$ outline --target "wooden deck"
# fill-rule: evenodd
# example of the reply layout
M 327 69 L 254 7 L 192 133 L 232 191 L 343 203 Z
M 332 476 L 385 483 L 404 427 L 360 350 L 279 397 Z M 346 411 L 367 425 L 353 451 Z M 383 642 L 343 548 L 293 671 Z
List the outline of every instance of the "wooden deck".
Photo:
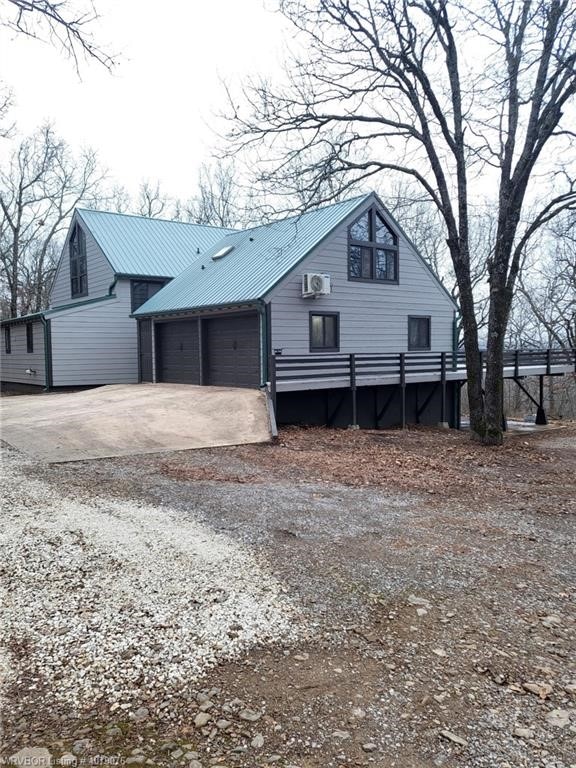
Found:
M 297 356 L 283 355 L 272 355 L 270 370 L 270 384 L 272 393 L 337 388 L 352 388 L 369 386 L 404 385 L 412 383 L 431 382 L 465 381 L 467 377 L 464 353 L 443 352 L 439 353 L 423 352 L 378 355 L 358 354 L 337 354 Z M 503 374 L 505 378 L 520 379 L 530 376 L 559 375 L 576 372 L 576 350 L 547 349 L 543 350 L 513 350 L 505 352 Z

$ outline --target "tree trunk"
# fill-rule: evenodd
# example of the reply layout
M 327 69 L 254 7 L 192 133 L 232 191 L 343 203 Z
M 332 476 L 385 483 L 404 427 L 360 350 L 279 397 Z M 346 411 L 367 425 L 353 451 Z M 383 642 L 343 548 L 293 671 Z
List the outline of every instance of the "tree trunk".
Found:
M 470 427 L 473 435 L 480 440 L 483 436 L 485 430 L 484 401 L 482 382 L 483 374 L 480 356 L 474 298 L 466 256 L 460 249 L 456 250 L 452 247 L 451 252 L 460 294 L 460 304 L 465 353 L 466 357 L 467 383 L 470 418 Z
M 488 445 L 501 445 L 503 441 L 503 364 L 505 336 L 512 298 L 512 292 L 505 287 L 492 284 L 491 292 L 490 309 L 488 328 L 488 337 L 486 355 L 485 400 L 485 427 L 482 442 Z M 492 279 L 493 283 L 499 279 L 493 274 Z

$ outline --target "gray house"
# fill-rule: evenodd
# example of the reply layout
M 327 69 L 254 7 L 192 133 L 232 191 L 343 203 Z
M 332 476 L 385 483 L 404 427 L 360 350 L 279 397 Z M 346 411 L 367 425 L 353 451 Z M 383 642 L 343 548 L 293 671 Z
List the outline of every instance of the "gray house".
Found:
M 253 229 L 236 231 L 83 210 L 76 211 L 55 278 L 48 312 L 5 322 L 1 379 L 57 387 L 145 381 L 248 387 L 273 386 L 280 421 L 301 420 L 338 423 L 349 418 L 342 406 L 350 381 L 350 365 L 367 367 L 406 355 L 439 356 L 453 351 L 456 304 L 377 197 L 372 193 Z M 399 408 L 408 409 L 408 420 L 437 421 L 440 394 L 429 376 L 411 383 L 400 407 L 381 370 L 354 405 L 365 415 L 360 421 L 381 424 L 396 422 Z M 442 410 L 453 423 L 459 387 L 443 377 Z M 33 335 L 33 351 L 25 343 Z
M 371 356 L 424 355 L 438 355 L 453 351 L 456 306 L 448 293 L 374 193 L 246 231 L 229 233 L 197 258 L 187 269 L 133 313 L 140 321 L 140 376 L 145 381 L 256 387 L 272 383 L 279 421 L 350 423 L 346 397 L 350 375 L 341 363 L 358 354 L 361 366 L 371 365 Z M 408 421 L 428 421 L 448 420 L 455 424 L 459 387 L 452 382 L 437 392 L 435 377 L 427 376 L 408 387 Z M 395 423 L 402 407 L 384 377 L 377 375 L 371 388 L 363 387 L 356 402 L 363 424 Z M 278 369 L 283 371 L 282 382 L 274 382 Z
M 137 383 L 139 379 L 138 356 L 138 324 L 130 314 L 230 230 L 126 215 L 77 209 L 74 214 L 51 289 L 49 309 L 41 313 L 3 321 L 0 360 L 2 382 L 46 388 L 88 386 L 116 383 Z

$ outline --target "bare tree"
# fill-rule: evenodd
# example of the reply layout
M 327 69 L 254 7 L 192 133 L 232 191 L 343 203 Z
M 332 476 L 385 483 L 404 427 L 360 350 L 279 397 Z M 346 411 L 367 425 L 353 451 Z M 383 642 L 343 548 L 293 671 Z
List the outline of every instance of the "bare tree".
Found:
M 236 205 L 237 190 L 234 165 L 218 162 L 213 165 L 202 164 L 198 174 L 198 192 L 185 206 L 185 213 L 188 220 L 195 223 L 226 227 L 234 227 L 238 222 L 239 214 Z
M 298 179 L 314 201 L 328 176 L 343 179 L 338 190 L 370 180 L 381 173 L 402 173 L 417 181 L 440 213 L 458 287 L 466 355 L 472 435 L 489 445 L 502 442 L 502 367 L 506 327 L 524 248 L 537 231 L 565 208 L 576 204 L 574 180 L 565 166 L 573 147 L 574 131 L 570 129 L 569 116 L 576 92 L 576 8 L 571 0 L 370 0 L 280 0 L 281 9 L 303 38 L 304 57 L 291 63 L 287 85 L 274 87 L 264 80 L 246 87 L 243 99 L 230 99 L 233 147 L 272 158 L 273 174 L 268 169 L 260 176 L 291 192 L 296 186 L 293 169 L 297 167 Z M 495 234 L 492 251 L 484 254 L 488 269 L 489 291 L 485 391 L 484 395 L 472 271 L 471 202 L 478 190 L 479 180 L 496 190 L 493 208 Z M 529 219 L 524 211 L 531 192 L 541 204 Z M 555 169 L 554 184 L 546 184 L 546 173 Z
M 170 202 L 168 198 L 161 190 L 159 180 L 154 183 L 147 180 L 141 183 L 136 204 L 136 212 L 141 216 L 149 218 L 156 218 L 160 217 L 165 213 Z
M 0 138 L 5 139 L 10 138 L 14 130 L 14 124 L 9 121 L 9 115 L 13 97 L 12 91 L 0 82 Z
M 51 126 L 47 125 L 19 144 L 14 151 L 8 167 L 0 172 L 0 277 L 8 300 L 9 316 L 13 317 L 33 311 L 38 311 L 46 306 L 47 293 L 54 267 L 60 237 L 67 227 L 74 208 L 81 202 L 91 204 L 98 192 L 104 175 L 99 171 L 95 153 L 88 149 L 75 158 L 64 142 L 56 136 Z
M 77 72 L 79 68 L 79 56 L 94 59 L 109 69 L 115 64 L 112 56 L 96 43 L 90 31 L 98 17 L 94 4 L 89 0 L 14 0 L 4 0 L 3 11 L 0 15 L 0 23 L 16 32 L 41 40 L 46 40 L 59 46 L 74 62 Z
M 173 200 L 173 217 L 193 223 L 229 228 L 251 226 L 266 221 L 273 212 L 271 207 L 256 196 L 250 187 L 246 188 L 239 181 L 240 174 L 234 161 L 218 159 L 214 162 L 200 166 L 197 178 L 197 192 L 186 201 Z
M 523 275 L 518 278 L 519 295 L 516 302 L 521 309 L 516 312 L 523 318 L 521 332 L 528 343 L 536 344 L 543 338 L 549 345 L 568 350 L 576 348 L 576 213 L 571 212 L 558 218 L 550 229 L 527 257 L 528 263 Z
M 112 188 L 98 203 L 100 208 L 109 211 L 119 213 L 130 213 L 132 206 L 132 202 L 130 194 L 124 186 L 116 184 Z

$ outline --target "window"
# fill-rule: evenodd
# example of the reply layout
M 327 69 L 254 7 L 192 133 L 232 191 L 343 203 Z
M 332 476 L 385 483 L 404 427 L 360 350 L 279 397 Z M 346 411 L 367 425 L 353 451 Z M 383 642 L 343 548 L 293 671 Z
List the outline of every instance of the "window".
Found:
M 309 331 L 310 339 L 310 351 L 339 351 L 339 313 L 310 313 L 310 327 Z
M 10 354 L 11 352 L 11 331 L 10 326 L 5 326 L 4 329 L 4 336 L 5 350 L 6 354 Z
M 361 215 L 348 229 L 349 250 L 348 261 L 348 274 L 350 280 L 366 280 L 384 282 L 398 282 L 398 239 L 396 235 L 386 223 L 378 210 L 373 206 Z
M 26 341 L 27 353 L 33 353 L 34 349 L 33 334 L 33 323 L 26 323 Z
M 133 280 L 131 282 L 131 311 L 134 312 L 163 287 L 166 283 L 163 281 L 155 281 Z
M 408 318 L 408 350 L 430 350 L 431 346 L 431 321 L 430 317 L 417 317 L 413 316 Z
M 74 229 L 71 236 L 69 245 L 70 265 L 71 297 L 74 298 L 88 295 L 87 272 L 86 245 L 85 235 L 79 225 L 75 225 Z

